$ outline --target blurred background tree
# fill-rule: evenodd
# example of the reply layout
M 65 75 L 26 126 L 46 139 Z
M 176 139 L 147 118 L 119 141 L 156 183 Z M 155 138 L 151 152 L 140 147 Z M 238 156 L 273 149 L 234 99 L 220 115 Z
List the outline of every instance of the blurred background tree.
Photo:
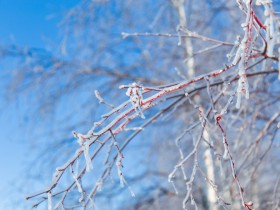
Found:
M 77 139 L 91 142 L 90 155 L 97 154 L 93 156 L 93 169 L 83 175 L 86 162 L 82 155 L 67 165 L 64 174 L 55 187 L 48 188 L 31 200 L 40 208 L 75 209 L 91 208 L 91 202 L 99 209 L 223 209 L 279 209 L 279 130 L 277 126 L 279 119 L 279 98 L 278 61 L 279 33 L 278 2 L 262 1 L 211 1 L 207 0 L 193 1 L 174 0 L 168 1 L 94 0 L 82 1 L 66 13 L 59 25 L 61 41 L 45 49 L 15 46 L 1 46 L 2 59 L 12 59 L 15 63 L 8 89 L 11 101 L 19 96 L 24 97 L 32 105 L 28 111 L 32 118 L 29 131 L 32 157 L 34 157 L 26 176 L 31 183 L 40 182 L 48 183 L 57 167 L 62 165 L 80 149 Z M 133 91 L 143 91 L 144 101 L 151 96 L 154 103 L 151 109 L 141 104 L 130 115 L 123 117 L 119 123 L 106 129 L 109 124 L 128 109 L 131 103 L 121 109 L 113 110 L 133 95 L 125 93 L 129 88 Z M 113 114 L 100 125 L 96 123 L 104 112 Z M 118 183 L 120 167 L 126 181 L 124 188 Z M 134 113 L 141 115 L 141 109 L 146 118 L 137 117 L 130 122 Z M 179 84 L 186 84 L 191 83 L 173 91 L 169 90 Z M 154 96 L 162 91 L 162 95 L 156 101 Z M 96 97 L 97 89 L 103 99 Z M 93 136 L 103 129 L 107 132 Z M 79 137 L 80 133 L 92 135 Z M 121 163 L 125 167 L 114 166 Z M 132 191 L 136 196 L 131 199 Z M 88 195 L 94 200 L 89 202 Z M 120 85 L 129 85 L 121 89 Z M 120 133 L 117 128 L 124 129 Z

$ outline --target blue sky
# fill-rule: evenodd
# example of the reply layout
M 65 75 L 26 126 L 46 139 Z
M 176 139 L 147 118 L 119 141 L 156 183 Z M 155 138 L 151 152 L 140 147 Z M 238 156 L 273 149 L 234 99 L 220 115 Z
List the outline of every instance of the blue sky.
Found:
M 53 0 L 0 0 L 0 21 L 1 25 L 0 30 L 0 43 L 15 43 L 21 45 L 43 46 L 47 43 L 45 39 L 50 39 L 54 38 L 57 34 L 57 25 L 63 14 L 68 9 L 74 6 L 79 0 L 61 0 L 57 1 Z
M 0 126 L 1 130 L 0 163 L 1 167 L 0 184 L 0 209 L 17 209 L 9 205 L 11 202 L 16 205 L 15 201 L 23 199 L 25 195 L 15 189 L 18 180 L 22 181 L 21 178 L 23 177 L 25 166 L 31 156 L 30 148 L 27 144 L 28 136 L 28 123 L 25 112 L 28 105 L 27 101 L 20 98 L 9 101 L 6 100 L 6 94 L 4 86 L 8 83 L 11 73 L 10 65 L 0 60 L 0 82 L 1 86 L 0 97 Z M 15 44 L 22 47 L 26 46 L 35 47 L 44 47 L 48 45 L 48 42 L 58 41 L 58 22 L 67 10 L 77 4 L 78 0 L 0 0 L 0 46 Z M 17 192 L 16 195 L 12 193 Z M 22 209 L 21 206 L 17 208 Z

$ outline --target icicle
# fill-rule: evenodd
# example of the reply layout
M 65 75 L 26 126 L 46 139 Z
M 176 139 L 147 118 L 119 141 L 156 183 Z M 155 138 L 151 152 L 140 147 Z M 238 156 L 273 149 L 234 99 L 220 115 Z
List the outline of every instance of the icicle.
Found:
M 120 185 L 123 189 L 125 181 L 123 174 L 121 170 L 121 165 L 122 167 L 121 162 L 121 161 L 118 156 L 118 161 L 116 163 L 117 168 L 120 182 Z
M 91 170 L 93 168 L 90 156 L 89 155 L 89 141 L 85 141 L 83 146 L 85 161 L 86 159 L 86 170 L 87 172 Z
M 86 170 L 87 172 L 91 169 L 93 168 L 90 156 L 89 155 L 89 146 L 90 142 L 89 141 L 92 136 L 93 136 L 93 132 L 92 131 L 87 134 L 88 135 L 83 135 L 74 131 L 72 132 L 74 137 L 77 138 L 77 141 L 79 144 L 83 149 L 83 151 L 86 163 Z
M 99 102 L 100 103 L 104 103 L 104 101 L 100 94 L 98 90 L 95 90 L 95 95 Z
M 135 197 L 135 194 L 132 189 L 129 185 L 125 179 L 121 170 L 122 165 L 122 161 L 123 155 L 119 152 L 121 151 L 118 151 L 119 155 L 118 153 L 118 158 L 116 164 L 117 168 L 120 181 L 120 185 L 122 188 L 126 185 L 127 186 L 130 193 L 132 197 Z M 117 146 L 117 143 L 115 142 L 116 143 L 115 146 Z
M 128 188 L 132 197 L 135 197 L 136 196 L 131 187 L 129 185 Z
M 174 181 L 170 181 L 170 183 L 171 183 L 176 195 L 178 195 L 178 191 L 174 183 Z
M 81 185 L 78 180 L 76 175 L 73 174 L 73 177 L 75 181 L 78 191 L 78 192 L 82 193 L 83 191 Z
M 124 131 L 135 131 L 141 130 L 145 129 L 142 127 L 133 127 L 131 128 L 125 128 Z
M 231 50 L 230 53 L 229 53 L 226 55 L 228 59 L 229 63 L 231 59 L 234 55 L 235 50 L 237 49 L 240 44 L 239 39 L 240 41 L 240 36 L 237 36 L 237 40 L 235 41 L 234 45 Z
M 83 149 L 83 151 L 86 163 L 86 169 L 87 173 L 91 169 L 93 168 L 90 156 L 89 155 L 89 141 L 92 136 L 92 132 L 89 133 L 89 135 L 83 135 L 74 131 L 72 132 L 74 137 L 77 138 L 77 141 L 79 144 Z
M 104 104 L 108 106 L 113 109 L 114 107 L 114 105 L 110 104 L 105 102 L 98 90 L 95 90 L 95 95 L 98 100 L 100 104 Z
M 248 99 L 249 99 L 249 85 L 247 79 L 246 75 L 245 77 L 244 75 L 243 77 L 242 81 L 243 79 L 243 83 L 245 90 L 245 98 Z
M 225 137 L 223 135 L 223 140 L 224 150 L 223 159 L 226 160 L 228 159 L 228 149 L 226 143 L 227 145 Z
M 237 91 L 237 97 L 236 108 L 239 109 L 241 105 L 241 100 L 242 94 L 245 94 L 245 98 L 248 99 L 249 99 L 249 86 L 246 75 L 245 70 L 245 64 L 244 66 L 245 59 L 246 58 L 242 57 L 238 67 L 239 68 L 238 71 L 239 77 Z
M 78 179 L 78 161 L 77 159 L 76 170 L 76 174 L 74 171 L 72 165 L 70 165 L 70 172 L 72 175 L 75 182 L 76 186 L 78 190 L 78 192 L 82 193 L 81 194 L 81 197 L 79 199 L 80 204 L 84 199 L 84 192 L 80 183 Z
M 241 56 L 242 51 L 240 45 L 239 47 L 234 58 L 232 62 L 233 65 L 236 65 Z
M 177 170 L 177 168 L 173 168 L 175 169 L 169 174 L 168 178 L 168 182 L 172 183 L 170 182 L 172 182 L 174 177 L 175 177 L 175 174 Z
M 242 78 L 240 77 L 238 81 L 237 93 L 237 97 L 236 108 L 239 109 L 241 105 L 241 101 L 242 89 Z
M 53 210 L 52 205 L 52 195 L 50 190 L 47 194 L 48 198 L 48 210 Z
M 120 186 L 123 187 L 125 186 L 123 185 L 127 185 L 132 197 L 136 196 L 135 195 L 125 179 L 122 172 L 121 167 L 123 167 L 122 162 L 122 158 L 124 157 L 122 153 L 121 152 L 115 137 L 112 131 L 113 130 L 109 130 L 111 134 L 112 138 L 113 142 L 112 140 L 114 146 L 116 147 L 118 154 L 116 162 L 117 169 L 120 181 Z
M 77 139 L 78 144 L 81 146 L 83 145 L 83 140 L 80 135 L 80 134 L 74 131 L 72 131 L 73 136 Z

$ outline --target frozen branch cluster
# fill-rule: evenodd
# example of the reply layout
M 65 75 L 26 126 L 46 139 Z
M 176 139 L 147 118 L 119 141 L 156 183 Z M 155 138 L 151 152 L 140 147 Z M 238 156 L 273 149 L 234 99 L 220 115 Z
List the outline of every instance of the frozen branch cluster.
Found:
M 141 107 L 143 99 L 142 92 L 141 88 L 138 87 L 136 83 L 133 83 L 132 85 L 128 87 L 126 94 L 126 95 L 130 97 L 130 100 L 135 110 L 142 119 L 145 119 L 145 117 L 142 111 L 142 109 Z
M 257 38 L 260 37 L 263 39 L 264 46 L 264 50 L 263 55 L 269 57 L 273 57 L 274 47 L 275 46 L 276 34 L 274 30 L 274 19 L 275 21 L 274 13 L 272 9 L 272 1 L 267 1 L 257 0 L 255 5 L 262 5 L 264 8 L 264 14 L 266 18 L 265 22 L 263 25 L 256 15 L 253 9 L 253 0 L 246 0 L 242 1 L 240 0 L 236 0 L 239 7 L 246 15 L 245 22 L 241 24 L 242 29 L 243 27 L 244 33 L 243 38 L 240 43 L 235 56 L 232 62 L 234 65 L 238 64 L 238 72 L 239 78 L 237 92 L 237 97 L 236 108 L 240 108 L 241 104 L 241 98 L 244 93 L 246 99 L 249 99 L 249 85 L 247 80 L 245 71 L 248 66 L 248 60 L 250 57 L 254 57 L 254 53 L 258 51 L 254 48 L 256 41 L 257 43 Z M 264 38 L 262 34 L 264 31 L 267 37 Z
M 63 208 L 67 210 L 66 199 L 72 194 L 79 193 L 80 198 L 76 206 L 85 208 L 89 207 L 90 203 L 94 206 L 96 195 L 103 190 L 103 185 L 111 177 L 115 168 L 121 187 L 126 187 L 132 196 L 136 196 L 124 175 L 123 165 L 124 149 L 133 139 L 148 126 L 165 115 L 169 114 L 177 117 L 184 116 L 182 110 L 192 112 L 186 123 L 190 126 L 186 126 L 183 130 L 175 139 L 174 145 L 178 152 L 178 160 L 167 177 L 175 190 L 175 194 L 179 194 L 182 187 L 177 183 L 183 183 L 185 191 L 182 201 L 182 209 L 188 209 L 190 205 L 195 209 L 200 209 L 197 200 L 195 183 L 200 176 L 206 184 L 215 195 L 213 199 L 213 206 L 221 206 L 226 210 L 228 205 L 233 205 L 225 200 L 220 186 L 215 180 L 215 170 L 209 168 L 204 173 L 204 165 L 211 164 L 216 160 L 220 161 L 221 176 L 229 182 L 234 183 L 231 187 L 232 194 L 245 209 L 252 210 L 254 205 L 253 199 L 247 197 L 245 183 L 245 178 L 240 175 L 243 164 L 236 161 L 238 150 L 232 146 L 235 139 L 230 139 L 236 135 L 229 132 L 227 128 L 237 126 L 242 115 L 242 109 L 246 104 L 242 102 L 242 96 L 249 100 L 249 78 L 256 78 L 263 75 L 275 75 L 279 70 L 272 69 L 263 71 L 253 69 L 261 63 L 270 62 L 279 62 L 279 50 L 274 47 L 280 43 L 279 31 L 276 27 L 277 18 L 273 9 L 272 1 L 266 0 L 256 0 L 255 4 L 263 7 L 264 19 L 257 17 L 252 0 L 236 0 L 238 7 L 245 16 L 244 21 L 241 25 L 243 32 L 234 43 L 217 40 L 192 31 L 187 28 L 179 28 L 178 34 L 140 33 L 122 33 L 124 39 L 132 36 L 179 37 L 181 41 L 185 39 L 196 39 L 202 42 L 215 43 L 214 47 L 207 47 L 194 53 L 190 49 L 187 54 L 190 57 L 213 50 L 219 47 L 232 47 L 228 54 L 229 64 L 221 64 L 221 68 L 200 75 L 187 78 L 178 73 L 184 80 L 177 82 L 156 86 L 147 86 L 135 82 L 131 84 L 119 86 L 126 91 L 122 93 L 130 98 L 116 107 L 104 101 L 99 91 L 95 90 L 95 95 L 98 100 L 99 104 L 104 104 L 111 109 L 102 116 L 86 134 L 72 132 L 79 145 L 75 153 L 65 164 L 58 168 L 54 174 L 52 183 L 48 188 L 27 198 L 39 197 L 42 199 L 33 206 L 37 207 L 42 201 L 48 200 L 48 210 Z M 277 113 L 268 119 L 262 118 L 269 122 L 257 136 L 257 140 L 253 144 L 258 145 L 262 138 L 268 133 L 275 138 L 271 133 L 276 130 L 276 126 L 280 113 L 277 109 Z M 97 181 L 89 188 L 84 187 L 84 178 L 86 173 L 92 173 Z M 103 168 L 97 168 L 93 163 L 99 154 L 105 154 Z M 235 143 L 248 147 L 246 160 L 250 159 L 255 147 L 251 147 L 242 142 Z M 61 183 L 61 179 L 69 174 L 72 180 L 65 185 Z M 201 161 L 201 152 L 209 150 L 205 153 L 210 160 Z M 183 1 L 175 1 L 179 12 L 184 5 Z M 231 178 L 223 176 L 224 171 L 230 171 Z M 186 145 L 184 140 L 190 135 L 191 142 Z M 232 119 L 233 123 L 227 124 L 226 118 Z M 227 113 L 233 113 L 230 118 Z M 128 128 L 132 124 L 135 128 Z M 228 169 L 223 171 L 223 166 Z M 207 69 L 207 63 L 203 67 Z M 235 102 L 237 106 L 231 106 Z

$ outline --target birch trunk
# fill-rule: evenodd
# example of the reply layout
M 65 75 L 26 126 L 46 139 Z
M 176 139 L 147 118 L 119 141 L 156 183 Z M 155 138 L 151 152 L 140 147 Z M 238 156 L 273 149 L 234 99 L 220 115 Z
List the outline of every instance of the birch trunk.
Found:
M 190 38 L 185 38 L 183 39 L 182 40 L 182 44 L 184 48 L 185 53 L 185 57 L 188 58 L 186 63 L 188 71 L 187 74 L 188 77 L 191 78 L 194 76 L 194 69 L 195 65 L 193 55 L 193 48 L 192 43 Z M 215 179 L 214 168 L 213 158 L 210 150 L 207 145 L 205 145 L 204 156 L 206 172 L 208 179 L 215 183 Z M 172 0 L 172 2 L 177 11 L 179 19 L 179 26 L 183 28 L 183 29 L 187 29 L 188 28 L 186 15 L 184 4 L 184 0 Z M 217 204 L 217 200 L 215 192 L 210 184 L 207 185 L 206 193 L 207 197 L 208 207 L 211 210 L 218 210 Z M 203 135 L 205 139 L 209 139 L 209 134 L 205 131 Z

